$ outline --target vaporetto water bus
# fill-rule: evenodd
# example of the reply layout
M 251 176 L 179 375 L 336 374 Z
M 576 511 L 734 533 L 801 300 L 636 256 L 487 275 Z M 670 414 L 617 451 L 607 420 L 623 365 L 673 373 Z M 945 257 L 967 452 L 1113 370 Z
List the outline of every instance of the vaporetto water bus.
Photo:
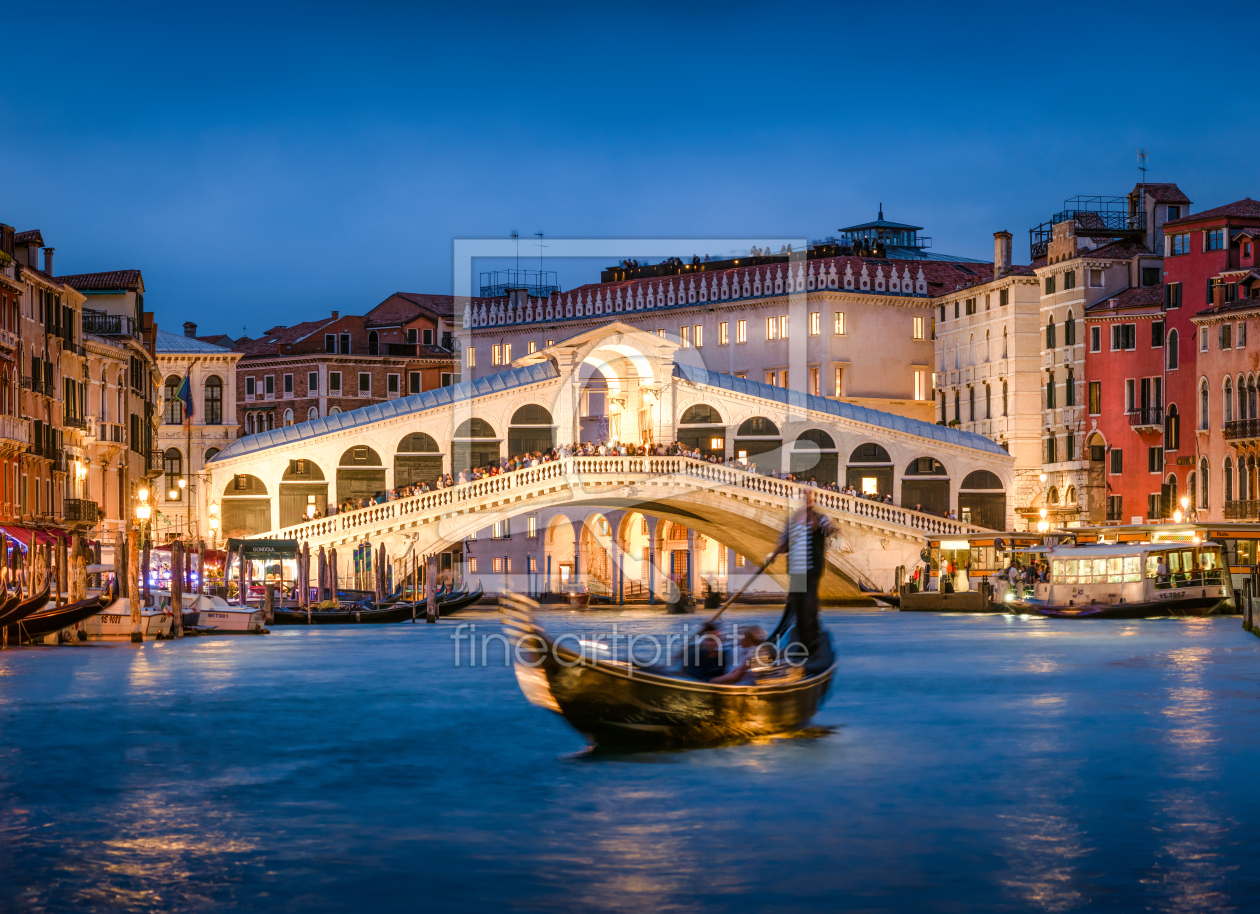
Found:
M 1234 599 L 1221 544 L 1198 541 L 1167 542 L 1122 542 L 1051 546 L 1042 557 L 1049 567 L 1049 580 L 1035 583 L 1031 595 L 1007 603 L 1011 610 L 1067 618 L 1142 618 L 1162 616 L 1202 616 L 1234 611 Z

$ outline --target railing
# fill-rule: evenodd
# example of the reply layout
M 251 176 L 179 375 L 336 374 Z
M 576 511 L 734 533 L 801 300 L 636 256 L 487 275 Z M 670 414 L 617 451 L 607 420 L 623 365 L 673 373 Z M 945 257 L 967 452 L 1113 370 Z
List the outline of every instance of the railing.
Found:
M 1223 436 L 1226 440 L 1255 439 L 1260 437 L 1260 419 L 1256 418 L 1233 420 L 1224 423 Z
M 1137 407 L 1128 414 L 1131 428 L 1135 429 L 1144 428 L 1162 428 L 1164 423 L 1164 410 L 1162 406 Z
M 63 425 L 81 429 L 87 429 L 87 421 L 85 417 L 71 416 L 63 416 Z
M 24 389 L 39 393 L 42 392 L 42 376 L 30 376 L 24 375 L 22 378 L 22 386 Z
M 1223 517 L 1228 520 L 1253 520 L 1260 519 L 1260 500 L 1253 499 L 1225 501 L 1223 508 Z
M 23 444 L 30 444 L 30 421 L 24 418 L 15 416 L 0 416 L 0 439 L 19 442 Z
M 101 336 L 139 336 L 135 320 L 126 316 L 84 309 L 82 316 L 82 328 L 83 332 Z
M 391 356 L 410 357 L 417 357 L 418 345 L 413 344 L 387 343 L 383 345 L 385 355 Z
M 146 460 L 147 476 L 155 473 L 159 474 L 165 472 L 164 459 L 164 453 L 158 449 L 151 449 L 146 456 Z
M 582 488 L 587 477 L 611 476 L 624 483 L 655 482 L 670 478 L 692 481 L 696 488 L 728 488 L 742 493 L 787 501 L 800 498 L 807 489 L 813 494 L 817 508 L 887 525 L 907 528 L 924 535 L 964 535 L 985 530 L 981 527 L 875 501 L 761 475 L 749 471 L 685 457 L 612 457 L 571 457 L 470 482 L 302 523 L 266 534 L 262 538 L 306 540 L 349 533 L 413 515 L 437 512 L 500 495 L 505 496 L 530 489 Z
M 65 499 L 65 521 L 73 523 L 84 523 L 93 524 L 97 522 L 100 516 L 98 503 L 84 499 Z
M 1218 586 L 1223 583 L 1224 575 L 1224 569 L 1208 569 L 1185 573 L 1175 573 L 1157 577 L 1154 586 L 1155 590 L 1173 589 L 1187 587 L 1214 585 Z

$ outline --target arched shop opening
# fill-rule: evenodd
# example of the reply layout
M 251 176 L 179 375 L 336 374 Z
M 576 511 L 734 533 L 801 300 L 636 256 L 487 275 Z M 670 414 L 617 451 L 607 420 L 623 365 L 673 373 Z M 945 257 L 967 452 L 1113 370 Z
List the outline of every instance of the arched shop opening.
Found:
M 807 480 L 814 479 L 820 485 L 829 485 L 837 482 L 838 464 L 838 454 L 835 443 L 831 436 L 821 429 L 810 429 L 801 433 L 795 441 L 791 455 L 791 471 L 800 479 Z
M 545 452 L 554 447 L 555 433 L 552 415 L 545 407 L 537 404 L 529 404 L 516 410 L 511 419 L 508 435 L 508 457 L 514 457 L 528 453 Z
M 247 474 L 238 474 L 229 481 L 222 494 L 221 519 L 223 537 L 248 537 L 267 532 L 271 530 L 271 504 L 265 484 L 255 476 Z
M 774 472 L 781 469 L 781 455 L 782 441 L 778 427 L 769 419 L 762 417 L 754 417 L 744 421 L 738 428 L 734 448 L 736 457 L 756 466 L 764 472 Z
M 394 459 L 394 487 L 411 486 L 422 482 L 433 483 L 443 474 L 443 456 L 435 439 L 424 432 L 416 432 L 405 436 L 399 444 Z
M 959 492 L 959 518 L 962 522 L 974 524 L 996 530 L 1003 530 L 1006 526 L 1006 496 L 1000 479 L 990 471 L 978 470 L 966 475 Z
M 279 494 L 279 523 L 282 528 L 297 524 L 312 516 L 316 510 L 322 514 L 328 510 L 328 484 L 321 469 L 310 459 L 292 459 L 282 477 Z
M 380 456 L 375 450 L 367 446 L 355 446 L 346 450 L 340 458 L 336 479 L 338 504 L 344 505 L 348 499 L 356 503 L 365 498 L 374 498 L 385 491 L 385 470 Z
M 945 468 L 941 462 L 931 457 L 919 457 L 909 463 L 902 480 L 902 507 L 915 508 L 926 512 L 943 516 L 948 514 L 950 510 L 949 479 Z
M 464 421 L 456 429 L 452 448 L 453 460 L 452 473 L 457 475 L 459 471 L 482 467 L 499 465 L 501 440 L 490 423 L 483 419 L 474 417 Z
M 695 404 L 685 411 L 679 421 L 677 436 L 680 443 L 689 448 L 696 449 L 707 457 L 724 458 L 726 429 L 721 416 L 716 409 L 706 404 Z
M 890 455 L 881 445 L 874 443 L 866 443 L 859 446 L 851 453 L 846 470 L 846 486 L 866 495 L 882 498 L 893 491 L 893 463 Z

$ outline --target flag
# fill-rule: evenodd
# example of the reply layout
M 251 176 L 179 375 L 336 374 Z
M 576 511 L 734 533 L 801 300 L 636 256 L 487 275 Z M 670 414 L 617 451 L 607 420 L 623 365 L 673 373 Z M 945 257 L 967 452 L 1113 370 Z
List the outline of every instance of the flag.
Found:
M 186 423 L 191 420 L 194 414 L 194 403 L 191 390 L 190 375 L 187 374 L 177 392 L 177 397 L 181 400 L 184 406 L 184 419 Z

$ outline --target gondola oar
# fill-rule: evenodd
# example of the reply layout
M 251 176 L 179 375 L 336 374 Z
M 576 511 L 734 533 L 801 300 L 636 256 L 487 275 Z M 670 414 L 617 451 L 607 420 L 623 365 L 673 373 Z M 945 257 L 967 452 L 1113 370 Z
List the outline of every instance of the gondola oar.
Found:
M 772 563 L 781 553 L 781 549 L 776 549 L 754 575 L 711 616 L 707 619 L 705 624 L 710 624 L 716 621 L 751 585 L 759 576 L 765 572 Z

